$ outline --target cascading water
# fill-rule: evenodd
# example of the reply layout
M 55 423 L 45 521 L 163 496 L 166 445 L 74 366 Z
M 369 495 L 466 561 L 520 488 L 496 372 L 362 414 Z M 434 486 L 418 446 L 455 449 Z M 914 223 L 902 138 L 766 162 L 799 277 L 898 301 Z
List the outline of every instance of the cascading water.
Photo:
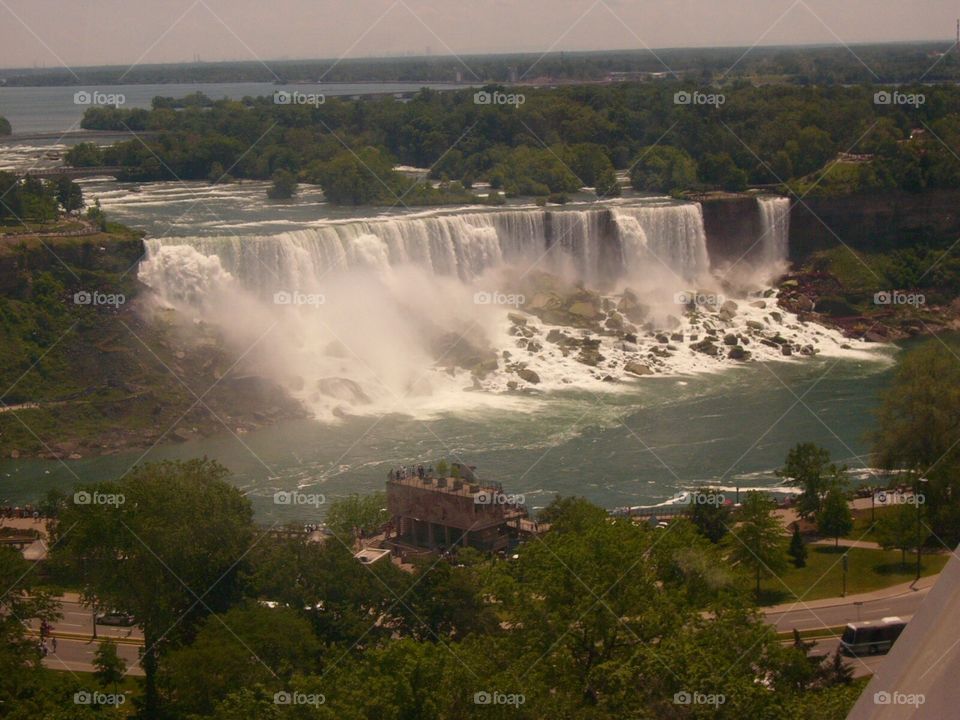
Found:
M 651 305 L 668 305 L 660 317 L 679 313 L 673 296 L 709 280 L 709 263 L 701 207 L 696 204 L 642 202 L 557 210 L 525 209 L 398 216 L 380 219 L 335 221 L 270 236 L 214 236 L 149 239 L 140 277 L 163 301 L 196 320 L 216 325 L 239 348 L 253 371 L 270 375 L 322 418 L 331 419 L 346 403 L 351 412 L 444 409 L 467 402 L 475 408 L 483 394 L 461 392 L 472 381 L 469 371 L 449 371 L 451 356 L 461 370 L 500 357 L 496 349 L 515 345 L 503 326 L 508 308 L 491 300 L 493 290 L 509 298 L 516 278 L 540 269 L 603 291 L 629 287 Z M 577 372 L 594 372 L 576 362 Z
M 758 202 L 760 212 L 762 232 L 761 243 L 762 250 L 761 255 L 763 263 L 773 265 L 782 265 L 787 261 L 789 249 L 789 223 L 790 199 L 781 197 L 759 197 Z

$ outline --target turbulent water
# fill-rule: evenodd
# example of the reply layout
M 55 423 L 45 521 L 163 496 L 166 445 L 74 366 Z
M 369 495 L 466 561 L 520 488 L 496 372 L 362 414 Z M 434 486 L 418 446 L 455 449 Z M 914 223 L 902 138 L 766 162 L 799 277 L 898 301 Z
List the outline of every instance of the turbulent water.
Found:
M 635 381 L 630 362 L 642 362 L 652 375 L 714 370 L 739 361 L 700 353 L 689 347 L 709 328 L 742 337 L 762 326 L 788 337 L 797 351 L 840 353 L 843 338 L 822 328 L 803 324 L 759 297 L 758 287 L 725 287 L 713 276 L 700 204 L 655 200 L 591 204 L 562 209 L 528 207 L 482 211 L 448 211 L 323 221 L 300 229 L 269 234 L 202 235 L 148 239 L 148 256 L 139 273 L 164 304 L 186 316 L 217 326 L 245 356 L 245 368 L 275 379 L 322 420 L 394 411 L 422 414 L 517 404 L 516 390 L 556 391 L 573 386 L 607 394 L 613 380 Z M 526 321 L 526 337 L 520 339 L 507 314 L 522 307 L 531 277 L 542 271 L 606 294 L 614 303 L 626 288 L 652 309 L 649 322 L 627 342 L 614 333 L 598 336 L 600 361 L 593 363 L 557 344 L 543 341 L 554 327 L 531 315 Z M 786 204 L 782 199 L 759 200 L 764 229 L 753 277 L 769 277 L 786 260 Z M 740 297 L 735 316 L 705 322 L 687 312 L 690 297 L 719 297 Z M 779 345 L 754 343 L 748 354 L 757 359 L 781 359 Z M 478 377 L 469 370 L 488 350 L 496 367 Z M 443 362 L 469 351 L 479 353 L 460 363 Z M 534 373 L 536 380 L 518 374 L 517 361 Z
M 661 199 L 616 201 L 546 209 L 534 207 L 406 213 L 344 210 L 322 204 L 322 194 L 306 186 L 291 202 L 264 202 L 267 184 L 150 183 L 142 186 L 89 178 L 82 182 L 87 199 L 99 198 L 110 218 L 147 231 L 149 258 L 139 274 L 182 319 L 214 325 L 227 336 L 241 372 L 259 372 L 278 380 L 322 422 L 304 420 L 243 434 L 239 429 L 221 436 L 128 454 L 71 461 L 68 467 L 49 461 L 0 461 L 0 496 L 17 503 L 34 500 L 48 488 L 119 476 L 136 461 L 209 456 L 229 465 L 235 482 L 249 493 L 260 519 L 317 519 L 316 510 L 273 505 L 273 492 L 298 488 L 335 496 L 380 489 L 388 466 L 444 456 L 462 458 L 540 506 L 557 493 L 583 495 L 607 507 L 665 502 L 678 491 L 712 483 L 727 487 L 776 486 L 775 469 L 796 441 L 819 442 L 854 469 L 867 462 L 863 438 L 890 353 L 843 348 L 843 338 L 775 310 L 775 298 L 763 298 L 763 283 L 785 262 L 787 243 L 785 200 L 757 201 L 758 225 L 775 230 L 744 241 L 763 250 L 747 257 L 748 280 L 735 288 L 712 266 L 700 206 Z M 517 347 L 505 302 L 518 276 L 546 269 L 591 286 L 615 302 L 626 286 L 661 304 L 661 319 L 676 315 L 680 323 L 668 332 L 685 337 L 671 357 L 650 359 L 661 342 L 644 328 L 634 344 L 603 336 L 603 363 L 590 368 L 543 339 L 552 328 L 532 315 L 528 321 L 543 346 L 536 354 Z M 817 355 L 784 357 L 773 347 L 752 343 L 753 363 L 710 357 L 688 350 L 695 328 L 673 295 L 696 290 L 722 292 L 738 302 L 738 310 L 722 331 L 749 335 L 748 320 L 820 351 Z M 445 369 L 430 341 L 438 333 L 492 346 L 501 358 L 498 369 L 476 386 L 469 372 Z M 542 376 L 541 384 L 510 390 L 504 350 Z M 626 359 L 640 356 L 655 373 L 635 379 L 623 372 Z M 33 162 L 28 151 L 18 149 L 19 158 L 0 152 L 0 164 Z

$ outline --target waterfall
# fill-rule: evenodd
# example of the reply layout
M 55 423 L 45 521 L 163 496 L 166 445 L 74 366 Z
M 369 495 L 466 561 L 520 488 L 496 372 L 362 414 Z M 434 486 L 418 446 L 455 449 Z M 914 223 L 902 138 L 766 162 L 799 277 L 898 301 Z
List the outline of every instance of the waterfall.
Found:
M 535 269 L 545 270 L 603 291 L 627 285 L 654 303 L 657 297 L 676 312 L 673 296 L 709 270 L 701 208 L 694 204 L 646 202 L 559 209 L 533 208 L 429 213 L 326 222 L 272 235 L 236 235 L 150 238 L 139 276 L 178 316 L 217 329 L 243 359 L 244 369 L 271 377 L 322 419 L 334 420 L 345 404 L 353 412 L 421 412 L 483 402 L 476 393 L 462 392 L 472 382 L 469 370 L 500 359 L 499 347 L 517 350 L 516 339 L 507 333 L 506 313 L 521 302 L 508 300 L 523 289 L 522 276 Z M 447 371 L 451 363 L 463 371 Z
M 148 259 L 142 269 L 142 279 L 159 291 L 169 290 L 181 295 L 198 291 L 189 285 L 201 266 L 209 274 L 209 262 L 201 263 L 172 248 L 188 245 L 200 255 L 218 260 L 220 270 L 256 293 L 273 292 L 278 283 L 302 287 L 345 271 L 361 271 L 384 275 L 401 266 L 414 266 L 432 275 L 456 278 L 468 284 L 490 270 L 507 267 L 523 272 L 536 268 L 554 272 L 572 272 L 577 279 L 595 288 L 612 285 L 622 278 L 642 281 L 644 274 L 668 271 L 685 280 L 692 280 L 709 270 L 702 214 L 699 204 L 654 204 L 618 205 L 602 208 L 559 210 L 524 209 L 332 222 L 270 236 L 246 235 L 147 239 Z M 177 263 L 183 263 L 183 277 L 174 278 Z
M 762 262 L 769 264 L 781 264 L 787 262 L 789 251 L 789 222 L 790 202 L 788 198 L 778 197 L 759 197 L 758 202 L 760 213 L 762 235 L 760 241 Z

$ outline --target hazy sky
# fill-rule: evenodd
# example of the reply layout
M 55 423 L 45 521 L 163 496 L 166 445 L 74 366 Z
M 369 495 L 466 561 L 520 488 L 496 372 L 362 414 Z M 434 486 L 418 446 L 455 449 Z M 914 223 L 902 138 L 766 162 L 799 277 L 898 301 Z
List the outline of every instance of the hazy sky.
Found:
M 0 0 L 0 67 L 155 63 L 189 61 L 198 53 L 202 60 L 263 60 L 415 54 L 462 54 L 487 52 L 607 49 L 688 46 L 793 44 L 953 39 L 960 2 L 949 0 L 127 0 Z

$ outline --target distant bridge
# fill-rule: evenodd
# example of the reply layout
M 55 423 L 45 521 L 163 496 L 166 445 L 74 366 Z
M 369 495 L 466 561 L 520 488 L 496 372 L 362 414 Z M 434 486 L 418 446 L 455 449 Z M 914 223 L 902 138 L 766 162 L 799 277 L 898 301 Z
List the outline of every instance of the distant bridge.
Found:
M 131 172 L 134 168 L 123 166 L 75 167 L 67 167 L 62 167 L 27 170 L 26 176 L 44 179 L 57 179 L 63 177 L 74 179 L 98 176 L 109 176 L 118 177 Z

